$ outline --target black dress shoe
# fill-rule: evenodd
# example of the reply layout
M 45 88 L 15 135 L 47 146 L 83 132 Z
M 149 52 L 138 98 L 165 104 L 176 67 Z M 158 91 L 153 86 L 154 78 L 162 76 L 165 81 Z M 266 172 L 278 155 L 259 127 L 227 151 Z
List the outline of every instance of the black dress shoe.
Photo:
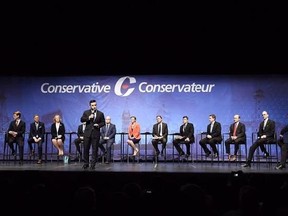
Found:
M 81 167 L 85 170 L 88 169 L 89 165 L 87 164 L 85 164 Z
M 90 167 L 91 170 L 94 170 L 95 168 L 95 164 L 92 164 Z
M 285 165 L 280 164 L 276 166 L 275 169 L 279 170 L 284 169 L 285 169 Z
M 251 167 L 251 164 L 250 163 L 246 163 L 241 166 L 245 168 Z
M 23 160 L 20 160 L 19 163 L 19 165 L 23 165 Z

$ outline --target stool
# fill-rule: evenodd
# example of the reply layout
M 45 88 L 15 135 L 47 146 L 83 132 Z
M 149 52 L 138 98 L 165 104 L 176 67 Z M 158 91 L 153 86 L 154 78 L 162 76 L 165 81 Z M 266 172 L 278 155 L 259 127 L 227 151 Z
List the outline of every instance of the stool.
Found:
M 279 160 L 278 151 L 278 144 L 273 142 L 274 143 L 265 143 L 264 145 L 266 149 L 269 154 L 269 156 L 265 157 L 261 155 L 260 154 L 259 146 L 257 149 L 256 158 L 259 165 L 261 161 L 261 158 L 264 158 L 266 163 L 268 167 L 271 167 L 272 163 L 276 160 L 276 164 L 278 164 Z M 274 152 L 273 149 L 273 145 L 274 147 Z
M 268 167 L 270 167 L 272 164 L 274 159 L 275 162 L 275 159 L 277 164 L 279 161 L 278 150 L 277 135 L 278 134 L 274 133 L 274 137 L 272 141 L 264 143 L 264 145 L 266 149 L 269 154 L 269 156 L 265 157 L 261 155 L 260 156 L 260 152 L 259 148 L 261 147 L 258 147 L 256 151 L 256 156 L 255 154 L 254 159 L 255 157 L 259 165 L 261 161 L 261 158 L 265 158 L 265 161 Z M 274 147 L 274 152 L 273 149 L 273 145 Z M 253 138 L 253 133 L 252 136 Z
M 193 150 L 193 144 L 195 143 L 190 143 L 190 156 L 187 158 L 183 158 L 183 156 L 181 157 L 179 153 L 177 152 L 179 154 L 175 154 L 178 155 L 178 160 L 176 161 L 181 162 L 185 162 L 183 161 L 189 162 L 189 157 L 191 157 L 191 162 L 193 162 L 193 158 L 192 153 L 193 153 L 192 148 Z M 185 147 L 186 148 L 186 145 L 186 144 L 182 142 L 178 144 L 180 145 L 182 150 L 184 149 L 184 145 Z M 173 144 L 173 162 L 175 161 L 174 158 L 174 150 L 175 146 Z M 186 154 L 187 152 L 187 148 L 186 150 Z
M 164 161 L 166 164 L 166 158 L 167 152 L 166 147 L 167 149 L 167 142 L 166 145 L 164 149 L 163 150 Z M 155 162 L 157 164 L 159 160 L 159 155 L 158 157 L 154 148 L 154 161 L 152 162 Z M 158 142 L 157 145 L 162 144 L 160 145 L 164 145 L 160 142 Z
M 153 146 L 153 151 L 154 159 L 155 163 L 158 163 L 159 159 L 159 156 L 157 156 L 155 148 Z M 167 149 L 167 144 L 166 142 L 165 148 L 163 150 L 164 162 L 166 162 L 166 158 L 167 152 L 166 147 Z M 157 145 L 161 145 L 161 151 L 159 152 L 162 152 L 162 149 L 163 145 L 161 141 L 158 141 Z
M 114 142 L 111 146 L 110 152 L 110 156 L 111 156 L 110 160 L 114 163 L 114 147 L 115 143 Z M 105 156 L 103 153 L 101 156 L 102 163 L 106 162 L 105 161 Z M 107 149 L 107 143 L 103 144 L 105 145 L 105 151 L 108 152 Z M 107 159 L 107 154 L 106 156 L 106 161 Z
M 138 149 L 139 150 L 138 155 L 134 156 L 131 157 L 133 157 L 133 161 L 134 163 L 137 156 L 137 162 L 139 163 L 141 151 L 140 148 L 140 140 L 138 143 L 134 143 L 134 144 Z M 127 149 L 126 153 L 127 159 L 127 163 L 129 163 L 129 159 L 131 156 L 131 154 L 129 157 L 129 148 L 133 149 L 132 148 L 128 143 L 127 145 Z
M 218 166 L 220 163 L 220 156 L 222 152 L 222 161 L 224 161 L 224 144 L 222 144 L 224 141 L 224 136 L 222 133 L 221 137 L 222 135 L 222 141 L 218 143 L 216 143 L 216 147 L 218 151 L 218 158 L 217 156 Z M 213 166 L 214 158 L 214 153 L 211 147 L 208 143 L 206 143 L 206 147 L 208 144 L 208 148 L 211 153 L 212 153 L 211 159 L 211 163 Z M 203 156 L 205 157 L 205 161 L 207 161 L 207 158 L 202 147 L 200 145 L 201 150 L 200 151 L 201 161 L 203 161 Z M 201 132 L 203 133 L 198 134 L 197 138 L 198 137 L 200 136 L 200 140 L 202 140 L 205 136 L 206 138 L 207 133 L 205 132 Z M 219 148 L 218 145 L 222 145 L 222 148 Z M 199 155 L 197 154 L 198 152 L 197 153 L 196 151 L 196 155 Z M 199 141 L 196 142 L 199 143 Z M 196 150 L 197 151 L 197 147 Z
M 237 165 L 239 161 L 241 163 L 242 162 L 243 154 L 241 153 L 242 151 L 242 146 L 244 146 L 245 156 L 244 155 L 245 159 L 245 163 L 247 160 L 248 151 L 247 148 L 247 142 L 243 142 L 245 143 L 240 143 L 238 144 L 239 146 L 238 152 L 237 153 L 235 162 L 236 162 L 235 164 Z M 230 145 L 234 145 L 234 149 L 235 147 L 235 143 L 231 143 Z M 228 161 L 230 163 L 234 161 Z M 223 160 L 224 162 L 224 159 Z

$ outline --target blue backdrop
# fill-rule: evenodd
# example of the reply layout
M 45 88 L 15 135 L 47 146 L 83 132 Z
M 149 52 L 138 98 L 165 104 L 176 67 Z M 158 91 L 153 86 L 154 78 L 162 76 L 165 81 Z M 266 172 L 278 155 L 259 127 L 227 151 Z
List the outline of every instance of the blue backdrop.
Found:
M 39 114 L 41 119 L 46 125 L 46 131 L 50 131 L 50 125 L 55 114 L 60 114 L 68 132 L 76 131 L 83 111 L 89 108 L 89 102 L 92 98 L 97 100 L 97 108 L 112 118 L 112 122 L 116 124 L 117 132 L 127 132 L 130 115 L 135 115 L 141 126 L 141 132 L 152 132 L 152 127 L 156 120 L 156 115 L 160 114 L 168 125 L 170 133 L 178 132 L 184 115 L 189 116 L 189 121 L 193 123 L 195 128 L 195 134 L 206 130 L 209 114 L 216 113 L 217 119 L 222 125 L 222 132 L 228 132 L 229 125 L 233 122 L 233 114 L 240 114 L 242 120 L 246 125 L 248 140 L 248 145 L 252 145 L 249 141 L 251 134 L 257 130 L 262 118 L 261 114 L 264 109 L 269 112 L 270 118 L 276 121 L 277 132 L 287 123 L 288 98 L 286 96 L 288 81 L 279 75 L 261 76 L 199 75 L 164 76 L 160 75 L 150 76 L 89 76 L 55 77 L 15 77 L 9 76 L 0 78 L 0 122 L 2 131 L 6 131 L 12 118 L 13 112 L 19 110 L 22 114 L 22 118 L 26 123 L 26 130 L 29 131 L 29 125 L 33 120 L 33 114 Z

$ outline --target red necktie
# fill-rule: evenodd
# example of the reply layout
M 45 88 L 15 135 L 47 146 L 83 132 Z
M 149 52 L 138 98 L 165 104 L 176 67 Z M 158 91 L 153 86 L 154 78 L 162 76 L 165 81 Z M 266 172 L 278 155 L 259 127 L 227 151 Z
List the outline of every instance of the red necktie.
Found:
M 238 124 L 236 123 L 235 122 L 234 127 L 233 136 L 236 136 L 236 132 Z

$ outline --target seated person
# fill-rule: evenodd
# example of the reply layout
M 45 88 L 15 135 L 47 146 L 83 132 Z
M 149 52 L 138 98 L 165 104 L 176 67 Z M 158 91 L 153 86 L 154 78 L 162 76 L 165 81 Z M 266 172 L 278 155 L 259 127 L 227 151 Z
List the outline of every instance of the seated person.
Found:
M 241 166 L 244 167 L 251 167 L 251 164 L 255 150 L 259 147 L 264 154 L 264 157 L 268 157 L 269 155 L 264 145 L 266 143 L 276 143 L 277 141 L 278 140 L 274 140 L 275 130 L 275 121 L 269 119 L 269 115 L 267 111 L 263 111 L 262 114 L 263 120 L 259 125 L 259 129 L 257 133 L 257 138 L 255 142 L 250 146 L 248 155 L 246 163 Z
M 28 145 L 30 150 L 30 156 L 33 156 L 35 152 L 32 145 L 34 143 L 38 145 L 38 159 L 37 164 L 41 164 L 42 162 L 42 148 L 44 141 L 45 130 L 45 126 L 43 122 L 40 121 L 39 116 L 40 115 L 34 115 L 34 122 L 30 124 L 30 129 L 28 141 Z
M 65 126 L 63 122 L 61 120 L 60 115 L 56 114 L 53 119 L 53 122 L 51 126 L 51 133 L 52 137 L 51 139 L 52 143 L 56 148 L 58 151 L 58 156 L 63 156 L 64 154 L 64 150 L 65 132 Z
M 136 122 L 136 118 L 135 116 L 131 116 L 130 118 L 131 122 L 128 128 L 128 137 L 127 144 L 132 147 L 133 151 L 133 156 L 139 155 L 139 150 L 136 146 L 135 144 L 139 143 L 141 139 L 140 128 L 140 124 Z
M 157 123 L 153 125 L 152 138 L 152 144 L 156 152 L 156 156 L 159 156 L 160 152 L 158 147 L 158 143 L 162 143 L 161 154 L 163 157 L 163 152 L 166 147 L 168 132 L 168 128 L 167 124 L 163 122 L 162 118 L 163 117 L 159 115 L 155 117 L 157 118 L 156 119 Z
M 74 141 L 75 147 L 76 145 L 76 150 L 78 153 L 78 154 L 75 159 L 75 161 L 82 160 L 82 153 L 80 145 L 84 140 L 84 134 L 86 126 L 86 122 L 84 122 L 78 126 L 77 135 L 78 136 Z
M 218 150 L 216 146 L 217 143 L 221 143 L 222 141 L 221 129 L 221 125 L 220 123 L 216 121 L 216 116 L 215 114 L 211 114 L 210 116 L 209 114 L 209 120 L 210 124 L 207 125 L 207 128 L 206 137 L 205 137 L 199 141 L 200 146 L 202 147 L 205 153 L 206 157 L 208 157 L 211 155 L 211 151 L 207 148 L 207 144 L 209 144 L 210 145 L 212 149 L 214 154 L 214 158 L 217 158 L 219 154 Z
M 17 143 L 15 144 L 18 145 L 19 149 L 19 164 L 21 165 L 23 164 L 24 146 L 24 139 L 26 128 L 26 124 L 21 118 L 21 112 L 19 111 L 15 111 L 13 114 L 13 118 L 14 120 L 10 122 L 9 127 L 7 132 L 8 136 L 7 135 L 8 141 L 8 145 L 10 148 L 12 152 L 12 154 L 16 159 L 16 153 L 13 143 Z
M 190 150 L 190 145 L 195 142 L 194 133 L 194 126 L 192 123 L 188 122 L 188 116 L 183 116 L 182 120 L 183 122 L 183 123 L 180 127 L 180 135 L 175 136 L 175 139 L 173 140 L 173 144 L 175 147 L 180 156 L 184 156 L 189 157 L 191 153 Z M 186 156 L 183 150 L 180 146 L 180 143 L 184 143 L 186 146 Z
M 228 160 L 231 161 L 235 161 L 237 157 L 237 153 L 239 149 L 239 144 L 247 143 L 246 142 L 246 129 L 244 124 L 240 122 L 240 115 L 234 115 L 234 124 L 233 122 L 230 126 L 229 138 L 226 140 L 225 141 L 225 146 L 226 152 L 228 155 Z M 233 144 L 235 145 L 234 150 L 234 155 L 231 156 L 230 153 L 230 145 Z
M 101 137 L 99 143 L 99 147 L 101 150 L 106 156 L 107 157 L 105 163 L 107 163 L 107 164 L 111 162 L 111 148 L 115 141 L 116 129 L 116 125 L 111 123 L 111 118 L 110 116 L 106 116 L 105 121 L 106 124 L 100 129 Z M 104 144 L 106 144 L 106 149 L 104 148 Z

